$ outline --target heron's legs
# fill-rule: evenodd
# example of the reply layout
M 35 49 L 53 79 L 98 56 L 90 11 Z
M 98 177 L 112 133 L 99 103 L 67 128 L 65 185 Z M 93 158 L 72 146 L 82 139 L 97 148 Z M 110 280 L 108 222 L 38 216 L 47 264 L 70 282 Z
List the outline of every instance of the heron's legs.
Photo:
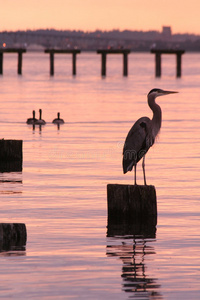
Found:
M 137 185 L 136 180 L 136 168 L 137 164 L 135 164 L 134 167 L 134 185 Z
M 145 170 L 145 155 L 144 155 L 142 164 L 144 179 L 144 185 L 147 185 L 146 181 Z

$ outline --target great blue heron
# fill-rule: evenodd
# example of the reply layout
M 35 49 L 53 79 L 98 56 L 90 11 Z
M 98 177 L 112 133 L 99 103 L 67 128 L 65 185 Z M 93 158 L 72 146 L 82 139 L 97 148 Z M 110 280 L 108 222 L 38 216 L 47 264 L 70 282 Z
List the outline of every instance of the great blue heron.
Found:
M 57 124 L 64 124 L 64 120 L 62 119 L 60 119 L 60 112 L 57 113 L 57 118 L 55 118 L 52 122 L 52 123 Z
M 35 117 L 35 110 L 32 111 L 33 117 L 32 118 L 28 118 L 26 122 L 28 124 L 35 124 L 36 121 L 38 121 Z
M 174 93 L 178 93 L 174 91 L 165 91 L 161 89 L 152 89 L 147 96 L 149 106 L 153 112 L 153 117 L 151 121 L 148 117 L 143 117 L 137 120 L 130 130 L 126 138 L 123 150 L 123 170 L 124 174 L 132 170 L 134 165 L 134 183 L 136 186 L 136 168 L 137 164 L 143 156 L 143 161 L 142 165 L 144 178 L 144 183 L 146 186 L 145 165 L 145 155 L 149 149 L 154 143 L 157 135 L 161 127 L 162 117 L 162 112 L 160 107 L 155 101 L 156 97 Z
M 39 109 L 39 119 L 34 123 L 37 125 L 45 125 L 46 124 L 45 120 L 42 119 L 42 111 L 43 110 Z

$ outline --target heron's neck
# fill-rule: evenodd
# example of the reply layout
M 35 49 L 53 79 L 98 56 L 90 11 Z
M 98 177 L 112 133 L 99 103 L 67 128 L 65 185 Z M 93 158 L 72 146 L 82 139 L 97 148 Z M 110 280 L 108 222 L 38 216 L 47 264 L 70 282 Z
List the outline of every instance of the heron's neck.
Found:
M 151 98 L 151 96 L 148 100 L 149 107 L 150 107 L 153 112 L 152 125 L 153 132 L 154 134 L 154 138 L 157 135 L 161 127 L 162 117 L 162 112 L 160 106 L 155 102 L 155 98 Z

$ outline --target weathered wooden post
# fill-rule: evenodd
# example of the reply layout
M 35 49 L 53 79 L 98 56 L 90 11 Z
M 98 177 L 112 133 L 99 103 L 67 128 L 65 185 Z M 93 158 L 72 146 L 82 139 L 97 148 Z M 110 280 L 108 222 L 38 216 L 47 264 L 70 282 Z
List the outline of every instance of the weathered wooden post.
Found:
M 122 231 L 127 228 L 131 229 L 135 234 L 139 234 L 139 232 L 149 231 L 149 233 L 152 237 L 155 234 L 157 221 L 157 208 L 156 191 L 154 186 L 136 185 L 112 184 L 107 184 L 107 197 L 108 219 L 108 232 L 110 236 L 114 231 L 118 230 Z M 119 225 L 123 227 L 119 229 Z
M 182 53 L 178 52 L 176 55 L 176 68 L 177 66 L 176 71 L 177 77 L 181 77 L 181 59 Z
M 50 75 L 53 76 L 54 74 L 54 55 L 57 54 L 72 54 L 72 74 L 75 75 L 76 75 L 76 55 L 82 52 L 78 49 L 47 49 L 43 52 L 51 54 L 50 55 Z
M 156 67 L 155 65 L 156 71 L 155 69 L 156 73 L 156 77 L 160 77 L 161 75 L 161 53 L 156 53 L 155 58 L 155 63 Z
M 3 52 L 0 52 L 0 75 L 4 74 L 3 73 Z
M 50 75 L 53 76 L 54 74 L 54 53 L 52 52 L 50 52 Z
M 106 76 L 106 60 L 107 54 L 123 54 L 123 75 L 126 76 L 128 75 L 128 55 L 130 52 L 130 50 L 128 49 L 106 49 L 100 50 L 102 49 L 98 50 L 97 49 L 97 54 L 101 54 L 101 74 L 102 76 Z
M 0 223 L 0 252 L 4 251 L 15 250 L 25 250 L 26 243 L 27 239 L 27 233 L 25 224 L 21 223 Z
M 3 53 L 18 53 L 18 59 L 17 72 L 20 76 L 22 73 L 22 54 L 26 52 L 26 49 L 22 48 L 2 48 L 4 49 L 0 49 L 0 74 L 3 74 Z
M 76 75 L 76 57 L 77 53 L 75 52 L 73 52 L 72 55 L 72 74 L 75 75 Z
M 151 52 L 155 54 L 155 71 L 156 77 L 160 77 L 161 75 L 161 54 L 175 54 L 176 56 L 176 75 L 177 77 L 181 77 L 181 60 L 182 54 L 186 53 L 185 52 L 184 50 L 164 49 L 152 49 Z
M 129 53 L 125 52 L 123 54 L 123 74 L 124 76 L 128 76 L 128 54 Z
M 106 60 L 107 56 L 105 52 L 103 52 L 101 56 L 102 60 L 101 65 L 101 74 L 102 76 L 106 76 Z
M 22 149 L 23 145 L 23 141 L 21 140 L 7 140 L 1 139 L 0 142 L 0 172 L 18 172 L 22 171 L 23 151 Z
M 22 161 L 23 156 L 22 152 L 22 148 L 23 142 L 22 140 L 9 140 L 1 139 L 0 142 L 0 161 L 14 161 L 18 160 Z
M 22 73 L 22 53 L 20 50 L 18 53 L 18 74 L 21 75 Z

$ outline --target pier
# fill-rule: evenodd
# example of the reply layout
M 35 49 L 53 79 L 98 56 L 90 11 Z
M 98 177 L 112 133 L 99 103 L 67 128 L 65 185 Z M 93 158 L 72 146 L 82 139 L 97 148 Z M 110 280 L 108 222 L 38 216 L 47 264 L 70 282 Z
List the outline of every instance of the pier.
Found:
M 185 52 L 185 50 L 163 49 L 151 49 L 151 53 L 155 55 L 155 77 L 161 77 L 162 70 L 161 69 L 161 54 L 172 54 L 176 55 L 176 77 L 181 77 L 182 71 L 182 56 Z M 101 54 L 101 75 L 106 77 L 106 72 L 107 54 L 122 54 L 123 60 L 123 76 L 128 76 L 128 55 L 131 51 L 131 49 L 102 49 L 96 50 L 96 54 Z M 57 49 L 51 48 L 49 49 L 45 49 L 43 53 L 49 53 L 50 63 L 50 75 L 53 76 L 54 74 L 54 58 L 55 54 L 72 54 L 72 75 L 76 75 L 77 72 L 76 67 L 77 54 L 81 53 L 81 49 Z M 0 48 L 0 75 L 4 74 L 3 73 L 3 57 L 4 53 L 18 53 L 18 63 L 17 72 L 20 76 L 22 73 L 22 54 L 28 51 L 24 48 Z
M 128 55 L 131 51 L 128 49 L 105 49 L 101 50 L 97 50 L 97 54 L 101 54 L 101 74 L 102 76 L 106 76 L 106 62 L 107 54 L 122 54 L 123 56 L 123 76 L 128 76 Z
M 26 49 L 24 48 L 1 48 L 0 51 L 0 75 L 4 74 L 3 73 L 3 54 L 6 53 L 18 53 L 18 63 L 17 72 L 20 76 L 22 73 L 22 54 L 26 52 Z
M 181 77 L 181 65 L 182 61 L 181 60 L 182 56 L 185 52 L 184 50 L 180 50 L 164 49 L 152 49 L 151 52 L 155 54 L 155 76 L 157 77 L 161 77 L 161 55 L 164 54 L 175 54 L 176 56 L 176 77 Z
M 81 50 L 77 49 L 47 49 L 43 52 L 51 54 L 50 55 L 50 75 L 53 76 L 54 74 L 54 55 L 57 54 L 72 54 L 72 74 L 75 75 L 76 75 L 76 58 L 77 54 L 81 53 Z

